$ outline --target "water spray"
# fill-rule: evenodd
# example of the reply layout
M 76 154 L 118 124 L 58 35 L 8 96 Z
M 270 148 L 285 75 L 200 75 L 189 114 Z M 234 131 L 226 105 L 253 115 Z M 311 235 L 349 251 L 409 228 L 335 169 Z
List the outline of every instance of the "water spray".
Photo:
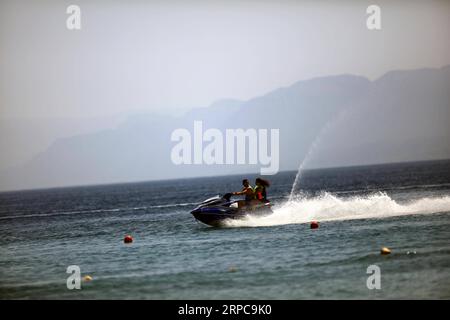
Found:
M 293 184 L 290 194 L 289 198 L 289 202 L 294 201 L 294 194 L 301 177 L 301 175 L 306 164 L 310 161 L 311 157 L 314 153 L 321 141 L 324 135 L 329 131 L 333 124 L 341 120 L 348 112 L 350 108 L 345 108 L 338 113 L 337 116 L 327 122 L 321 129 L 316 137 L 313 141 L 309 148 L 307 153 L 300 165 Z

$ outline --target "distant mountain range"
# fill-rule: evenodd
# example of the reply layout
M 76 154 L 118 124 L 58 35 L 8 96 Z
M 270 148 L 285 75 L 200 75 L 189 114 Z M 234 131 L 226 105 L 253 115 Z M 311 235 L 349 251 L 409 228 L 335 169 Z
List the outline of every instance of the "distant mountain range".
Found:
M 171 132 L 178 127 L 192 129 L 194 120 L 202 120 L 205 128 L 280 128 L 280 170 L 296 170 L 314 144 L 314 148 L 308 157 L 308 167 L 325 167 L 450 158 L 450 65 L 439 69 L 424 69 L 405 71 L 393 71 L 374 81 L 359 76 L 343 75 L 318 78 L 298 82 L 288 87 L 278 89 L 247 101 L 221 100 L 206 108 L 195 109 L 180 117 L 159 116 L 144 114 L 130 117 L 115 128 L 56 140 L 52 145 L 24 164 L 0 173 L 1 190 L 150 180 L 250 172 L 259 172 L 259 166 L 251 165 L 228 166 L 210 165 L 175 166 L 171 161 L 170 152 L 175 143 L 170 140 Z

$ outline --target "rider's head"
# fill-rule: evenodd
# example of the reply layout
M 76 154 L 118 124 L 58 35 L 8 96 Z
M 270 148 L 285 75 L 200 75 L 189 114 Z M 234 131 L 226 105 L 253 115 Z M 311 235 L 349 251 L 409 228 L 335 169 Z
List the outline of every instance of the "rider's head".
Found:
M 256 185 L 258 186 L 269 187 L 270 185 L 270 183 L 266 180 L 259 178 L 257 178 L 255 182 Z
M 250 185 L 248 179 L 244 179 L 242 182 L 242 183 L 244 187 L 248 187 Z

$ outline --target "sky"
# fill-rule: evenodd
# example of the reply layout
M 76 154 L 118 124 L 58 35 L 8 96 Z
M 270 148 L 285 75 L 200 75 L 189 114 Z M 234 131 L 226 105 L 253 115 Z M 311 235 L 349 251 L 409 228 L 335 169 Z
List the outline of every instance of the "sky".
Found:
M 438 68 L 450 64 L 450 0 L 351 1 L 284 1 L 228 0 L 130 1 L 108 0 L 96 1 L 0 0 L 0 171 L 27 163 L 59 139 L 114 128 L 131 116 L 141 114 L 181 115 L 191 109 L 208 106 L 221 99 L 247 100 L 305 79 L 340 74 L 355 74 L 374 80 L 391 70 L 430 67 Z M 366 28 L 367 7 L 373 3 L 381 8 L 381 30 L 371 31 Z M 74 4 L 81 8 L 81 30 L 67 30 L 67 7 Z
M 345 73 L 360 75 L 375 79 L 390 70 L 426 67 L 440 67 L 450 63 L 450 1 L 376 1 L 381 8 L 382 30 L 370 32 L 366 27 L 366 8 L 374 1 L 147 1 L 42 1 L 2 0 L 0 6 L 0 118 L 35 117 L 100 117 L 141 112 L 152 112 L 178 114 L 194 107 L 206 107 L 218 99 L 229 98 L 246 100 L 303 79 Z M 66 7 L 75 3 L 81 7 L 81 30 L 67 30 L 66 25 Z

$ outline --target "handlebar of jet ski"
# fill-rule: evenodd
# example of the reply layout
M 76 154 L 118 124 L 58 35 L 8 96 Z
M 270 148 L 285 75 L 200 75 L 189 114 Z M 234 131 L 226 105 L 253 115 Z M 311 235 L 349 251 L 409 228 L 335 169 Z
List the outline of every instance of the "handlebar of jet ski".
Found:
M 226 201 L 230 201 L 230 197 L 231 198 L 233 194 L 231 193 L 227 193 L 223 195 L 222 198 L 226 200 Z

